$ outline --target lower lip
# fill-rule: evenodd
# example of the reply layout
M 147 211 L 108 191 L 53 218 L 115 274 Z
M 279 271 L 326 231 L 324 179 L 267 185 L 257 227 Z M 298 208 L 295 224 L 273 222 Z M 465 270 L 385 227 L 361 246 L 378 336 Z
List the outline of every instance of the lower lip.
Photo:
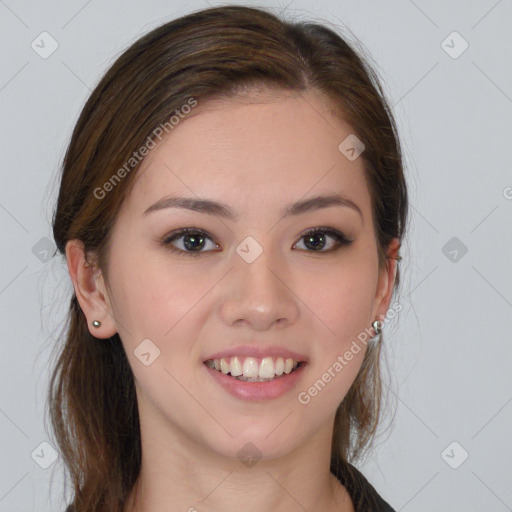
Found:
M 229 393 L 233 396 L 240 399 L 252 401 L 275 399 L 285 394 L 294 388 L 302 377 L 303 371 L 307 365 L 304 363 L 294 371 L 271 381 L 263 382 L 254 382 L 242 381 L 211 368 L 204 364 L 203 365 L 217 382 Z

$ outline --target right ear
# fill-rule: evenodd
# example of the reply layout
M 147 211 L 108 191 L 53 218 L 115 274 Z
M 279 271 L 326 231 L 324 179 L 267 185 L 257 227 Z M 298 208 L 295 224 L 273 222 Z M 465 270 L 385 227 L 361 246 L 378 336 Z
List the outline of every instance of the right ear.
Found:
M 112 310 L 111 303 L 102 273 L 98 266 L 95 257 L 92 262 L 87 260 L 87 256 L 84 251 L 83 241 L 74 239 L 66 242 L 66 258 L 69 272 L 78 302 L 87 319 L 87 323 L 90 333 L 95 337 L 104 339 L 113 336 L 117 331 L 117 327 Z M 100 327 L 94 327 L 92 324 L 93 320 L 98 320 L 102 323 Z

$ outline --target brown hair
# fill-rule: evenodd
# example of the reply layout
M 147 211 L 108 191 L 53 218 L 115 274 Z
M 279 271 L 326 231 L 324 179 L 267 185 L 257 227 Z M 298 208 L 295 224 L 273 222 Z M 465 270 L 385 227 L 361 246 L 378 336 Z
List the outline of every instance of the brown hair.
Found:
M 170 115 L 193 98 L 201 104 L 213 98 L 231 98 L 261 86 L 295 92 L 313 90 L 328 98 L 340 116 L 349 123 L 366 148 L 362 156 L 370 195 L 380 265 L 388 264 L 385 251 L 393 237 L 403 238 L 407 217 L 408 202 L 400 145 L 394 120 L 375 72 L 342 38 L 330 29 L 317 23 L 287 22 L 262 9 L 232 5 L 201 10 L 162 25 L 137 40 L 110 67 L 88 99 L 78 119 L 63 161 L 59 194 L 53 221 L 53 232 L 58 251 L 65 255 L 66 242 L 73 239 L 82 240 L 86 252 L 97 254 L 100 268 L 105 272 L 110 232 L 123 200 L 129 192 L 137 165 L 110 186 L 108 196 L 99 200 L 97 190 L 105 185 Z M 52 426 L 73 486 L 75 511 L 121 511 L 139 473 L 141 460 L 141 446 L 138 411 L 133 376 L 118 333 L 101 343 L 89 333 L 85 317 L 73 293 L 65 335 L 65 341 L 51 375 L 48 400 Z M 358 376 L 337 411 L 332 446 L 332 456 L 344 460 L 355 460 L 374 436 L 380 415 L 381 387 L 379 364 L 380 344 L 367 350 Z M 397 269 L 395 291 L 400 281 Z

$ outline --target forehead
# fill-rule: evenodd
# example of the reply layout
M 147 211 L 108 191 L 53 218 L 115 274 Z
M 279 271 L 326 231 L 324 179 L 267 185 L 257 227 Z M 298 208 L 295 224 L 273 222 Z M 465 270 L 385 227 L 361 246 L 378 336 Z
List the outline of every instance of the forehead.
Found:
M 262 92 L 246 97 L 199 102 L 189 115 L 183 117 L 173 129 L 147 156 L 137 171 L 137 179 L 130 196 L 140 209 L 168 194 L 208 197 L 231 203 L 237 211 L 245 207 L 261 208 L 261 201 L 284 203 L 308 196 L 337 191 L 345 193 L 360 203 L 362 209 L 368 206 L 369 198 L 365 180 L 363 158 L 349 161 L 339 149 L 340 143 L 354 132 L 351 126 L 334 113 L 333 105 L 317 93 Z

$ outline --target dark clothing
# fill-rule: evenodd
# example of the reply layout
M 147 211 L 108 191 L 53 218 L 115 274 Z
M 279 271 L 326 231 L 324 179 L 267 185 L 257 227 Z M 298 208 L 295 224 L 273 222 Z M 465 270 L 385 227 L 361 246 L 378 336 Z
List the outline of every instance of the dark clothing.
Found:
M 338 479 L 347 490 L 352 500 L 355 512 L 396 512 L 377 492 L 362 473 L 354 466 L 347 462 L 341 462 L 339 459 L 335 462 L 331 463 L 331 471 Z
M 396 512 L 377 492 L 362 473 L 354 466 L 347 462 L 339 462 L 331 464 L 331 471 L 338 479 L 347 490 L 352 500 L 355 512 Z M 73 512 L 72 505 L 69 505 L 65 512 Z

